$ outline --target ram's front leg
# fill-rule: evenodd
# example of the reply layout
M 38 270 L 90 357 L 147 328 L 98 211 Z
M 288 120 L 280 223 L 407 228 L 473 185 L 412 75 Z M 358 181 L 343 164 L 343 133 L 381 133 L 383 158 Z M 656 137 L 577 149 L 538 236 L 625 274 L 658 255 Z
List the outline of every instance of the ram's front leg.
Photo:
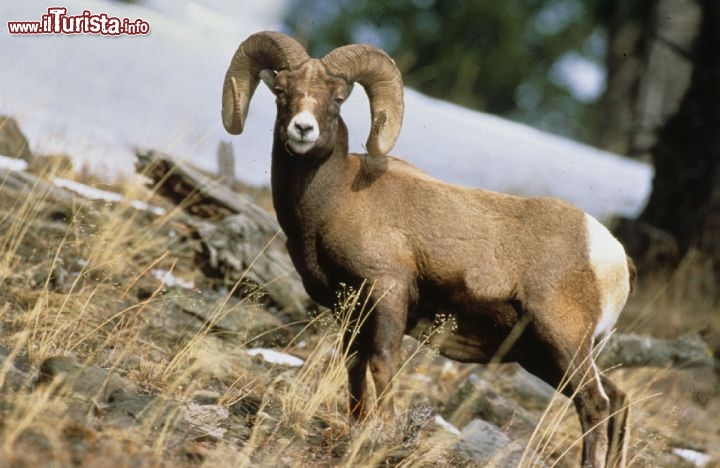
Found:
M 367 352 L 369 368 L 374 382 L 379 409 L 383 411 L 392 410 L 391 385 L 396 374 L 401 357 L 401 347 L 406 325 L 408 307 L 409 303 L 407 289 L 401 281 L 384 281 L 375 283 L 370 294 L 368 305 L 371 309 L 368 317 L 367 328 Z
M 375 387 L 375 392 L 378 399 L 378 406 L 391 408 L 390 397 L 390 387 L 396 372 L 400 358 L 401 345 L 405 330 L 408 304 L 407 288 L 400 288 L 401 282 L 387 280 L 375 282 L 365 290 L 365 296 L 358 303 L 366 305 L 364 310 L 356 312 L 352 325 L 345 330 L 344 345 L 348 358 L 347 362 L 349 393 L 349 407 L 353 419 L 362 420 L 367 416 L 373 406 L 367 386 L 367 370 L 369 366 Z
M 368 359 L 367 346 L 362 346 L 361 339 L 362 335 L 353 330 L 345 330 L 344 345 L 346 350 L 347 358 L 346 364 L 348 375 L 349 406 L 350 414 L 354 420 L 359 421 L 365 419 L 371 406 L 371 402 L 369 398 L 367 386 L 367 375 Z

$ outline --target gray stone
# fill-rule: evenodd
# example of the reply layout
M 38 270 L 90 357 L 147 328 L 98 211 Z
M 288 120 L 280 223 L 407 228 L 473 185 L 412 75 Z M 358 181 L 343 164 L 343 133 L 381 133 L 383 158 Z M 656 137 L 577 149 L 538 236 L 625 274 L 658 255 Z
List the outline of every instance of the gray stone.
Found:
M 74 358 L 65 356 L 53 356 L 45 360 L 40 366 L 37 380 L 37 384 L 47 384 L 57 378 L 64 379 L 65 386 L 71 395 L 82 400 L 100 403 L 108 401 L 111 394 L 122 390 L 131 393 L 135 392 L 135 385 L 113 372 L 97 366 L 85 366 L 77 362 Z
M 712 350 L 699 335 L 684 336 L 674 340 L 668 340 L 633 334 L 613 334 L 608 340 L 597 359 L 597 364 L 603 369 L 617 366 L 632 367 L 647 366 L 662 367 L 671 366 L 684 368 L 693 367 L 713 367 L 715 363 Z
M 233 297 L 229 298 L 213 291 L 205 291 L 201 294 L 193 291 L 179 288 L 171 288 L 163 298 L 186 313 L 198 319 L 204 324 L 210 326 L 212 332 L 222 338 L 255 346 L 285 346 L 292 337 L 291 331 L 283 325 L 282 321 L 262 307 Z M 183 323 L 178 327 L 183 333 L 187 333 L 187 324 Z
M 105 420 L 117 427 L 126 427 L 148 422 L 153 427 L 163 427 L 169 419 L 174 419 L 172 426 L 182 425 L 182 405 L 178 402 L 157 396 L 117 390 L 110 395 L 108 403 L 97 409 L 98 416 L 103 416 Z
M 509 396 L 520 404 L 524 409 L 532 411 L 544 411 L 548 406 L 555 395 L 555 389 L 539 378 L 528 372 L 519 365 L 514 364 L 504 364 L 492 371 L 498 377 L 490 379 L 490 383 L 500 394 Z
M 508 394 L 502 394 L 479 375 L 471 374 L 466 381 L 449 400 L 443 409 L 442 414 L 447 420 L 458 426 L 463 426 L 473 419 L 478 418 L 492 423 L 497 426 L 502 427 L 515 437 L 522 437 L 532 432 L 539 421 L 540 415 L 527 411 L 512 399 L 516 395 Z
M 11 357 L 12 352 L 8 349 L 0 345 L 0 370 L 5 369 L 4 379 L 0 383 L 0 390 L 3 392 L 16 392 L 29 386 L 32 381 L 32 377 L 28 372 L 28 364 L 26 359 L 15 357 L 12 361 L 8 361 Z
M 515 443 L 495 425 L 480 419 L 473 419 L 462 431 L 462 439 L 457 445 L 458 451 L 466 457 L 481 466 L 485 465 L 510 468 L 518 466 L 523 454 L 523 447 Z
M 29 148 L 29 142 L 20 129 L 15 119 L 7 116 L 0 116 L 0 155 L 22 159 L 30 163 L 32 157 L 32 153 Z

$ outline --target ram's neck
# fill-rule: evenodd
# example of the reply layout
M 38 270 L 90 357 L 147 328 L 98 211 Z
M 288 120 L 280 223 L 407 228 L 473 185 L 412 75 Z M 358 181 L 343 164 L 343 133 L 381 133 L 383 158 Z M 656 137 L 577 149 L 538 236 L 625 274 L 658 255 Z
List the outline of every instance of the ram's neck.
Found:
M 348 163 L 348 140 L 347 129 L 341 118 L 338 123 L 338 133 L 334 149 L 329 155 L 299 156 L 289 153 L 276 137 L 273 146 L 271 182 L 274 205 L 279 223 L 289 238 L 294 238 L 299 232 L 301 224 L 304 230 L 312 229 L 312 222 L 321 222 L 326 213 L 331 213 L 335 205 L 335 199 L 342 191 L 342 176 Z

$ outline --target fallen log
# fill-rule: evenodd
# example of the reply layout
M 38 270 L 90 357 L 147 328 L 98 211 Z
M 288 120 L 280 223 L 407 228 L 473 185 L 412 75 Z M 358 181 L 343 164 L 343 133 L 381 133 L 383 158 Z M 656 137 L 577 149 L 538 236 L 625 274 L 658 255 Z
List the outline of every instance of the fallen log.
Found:
M 86 209 L 91 210 L 93 201 L 99 204 L 109 204 L 126 203 L 137 210 L 149 212 L 156 215 L 161 215 L 166 212 L 161 208 L 149 205 L 138 200 L 127 199 L 123 194 L 99 189 L 79 182 L 55 176 L 52 173 L 38 176 L 28 171 L 32 166 L 21 160 L 0 156 L 0 188 L 17 192 L 25 198 L 32 196 L 36 199 L 52 202 L 67 208 L 76 206 L 80 203 L 84 205 Z
M 189 213 L 211 221 L 219 221 L 232 214 L 242 213 L 259 226 L 274 232 L 281 232 L 275 218 L 248 197 L 233 191 L 220 181 L 212 178 L 195 168 L 180 161 L 176 161 L 171 156 L 156 150 L 137 149 L 136 153 L 137 161 L 135 165 L 136 171 L 148 177 L 153 181 L 151 188 Z M 281 234 L 283 242 L 285 236 Z
M 0 167 L 0 187 L 18 192 L 23 197 L 27 197 L 33 194 L 40 199 L 52 201 L 66 207 L 72 206 L 78 200 L 83 198 L 64 188 L 56 186 L 50 182 L 37 177 L 27 172 L 3 168 Z
M 604 369 L 620 366 L 625 367 L 671 367 L 684 368 L 708 366 L 712 367 L 715 363 L 713 352 L 701 337 L 697 335 L 684 336 L 674 340 L 668 340 L 629 333 L 631 334 L 612 334 L 604 345 L 597 359 L 597 364 Z
M 186 164 L 175 160 L 170 156 L 155 150 L 137 150 L 136 170 L 152 179 L 152 188 L 159 194 L 170 200 L 196 218 L 188 220 L 201 244 L 194 260 L 206 276 L 223 281 L 229 287 L 233 287 L 236 283 L 246 281 L 258 286 L 267 294 L 270 302 L 278 308 L 281 316 L 287 321 L 298 322 L 306 321 L 312 302 L 306 294 L 299 276 L 293 266 L 285 247 L 286 238 L 273 216 L 253 202 L 249 197 L 233 191 L 219 181 Z
M 229 216 L 217 223 L 202 222 L 197 224 L 197 235 L 200 240 L 200 248 L 195 258 L 196 263 L 207 277 L 222 279 L 229 286 L 239 282 L 248 281 L 257 285 L 268 294 L 270 301 L 277 306 L 281 315 L 290 322 L 300 322 L 308 320 L 308 310 L 313 305 L 305 291 L 302 282 L 287 253 L 278 231 L 267 225 L 260 225 L 247 213 L 243 212 Z

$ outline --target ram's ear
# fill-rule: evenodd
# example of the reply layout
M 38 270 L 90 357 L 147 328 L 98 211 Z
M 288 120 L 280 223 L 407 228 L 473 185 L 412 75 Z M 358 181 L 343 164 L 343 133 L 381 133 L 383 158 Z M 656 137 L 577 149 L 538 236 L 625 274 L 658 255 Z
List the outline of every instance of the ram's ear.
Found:
M 275 80 L 277 75 L 275 71 L 271 69 L 262 69 L 259 74 L 260 78 L 271 91 L 274 90 Z

